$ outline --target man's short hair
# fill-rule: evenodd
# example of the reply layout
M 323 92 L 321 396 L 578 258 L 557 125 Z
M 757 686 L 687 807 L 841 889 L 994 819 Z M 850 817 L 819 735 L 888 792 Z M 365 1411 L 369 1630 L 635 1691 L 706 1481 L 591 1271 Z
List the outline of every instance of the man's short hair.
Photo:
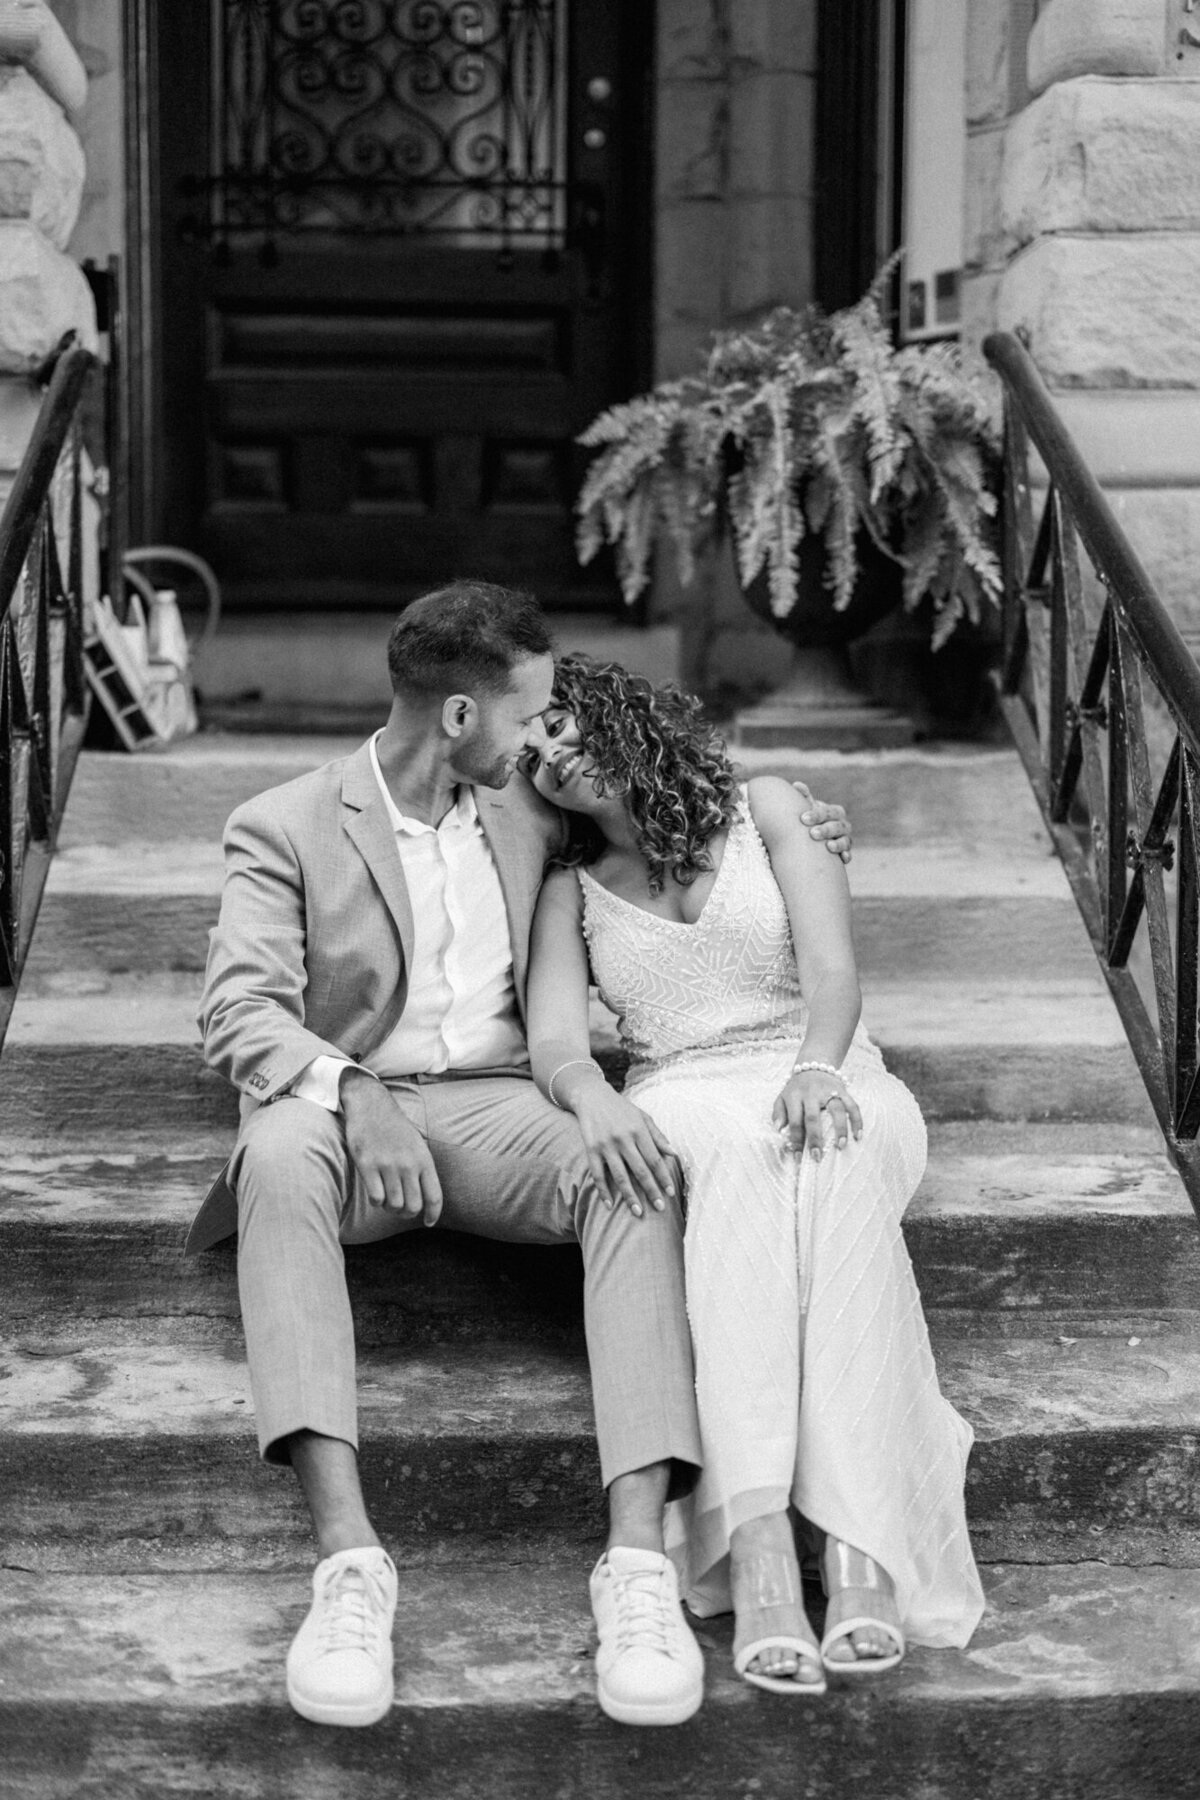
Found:
M 388 640 L 388 667 L 394 691 L 436 698 L 456 692 L 493 697 L 508 689 L 515 663 L 552 652 L 546 620 L 532 594 L 483 581 L 456 580 L 412 602 L 397 619 Z

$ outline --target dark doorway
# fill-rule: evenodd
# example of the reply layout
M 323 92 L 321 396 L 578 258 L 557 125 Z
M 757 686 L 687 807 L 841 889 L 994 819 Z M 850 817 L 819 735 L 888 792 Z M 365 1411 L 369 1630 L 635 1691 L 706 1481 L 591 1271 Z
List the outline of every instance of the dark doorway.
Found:
M 852 304 L 868 287 L 879 268 L 899 242 L 905 12 L 904 0 L 818 0 L 814 287 L 817 300 L 828 310 Z
M 597 411 L 645 381 L 650 9 L 640 0 L 177 0 L 151 6 L 154 178 L 148 198 L 159 446 L 152 530 L 212 560 L 233 608 L 384 607 L 457 572 L 529 584 L 549 606 L 597 608 L 619 603 L 609 571 L 577 567 L 571 507 L 585 461 L 572 440 Z

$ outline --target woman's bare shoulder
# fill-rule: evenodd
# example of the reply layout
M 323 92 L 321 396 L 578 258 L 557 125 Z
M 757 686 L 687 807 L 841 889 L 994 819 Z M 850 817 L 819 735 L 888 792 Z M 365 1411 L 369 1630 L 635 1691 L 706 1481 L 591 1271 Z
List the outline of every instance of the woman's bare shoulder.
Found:
M 776 834 L 807 834 L 799 831 L 800 817 L 808 802 L 782 777 L 765 775 L 752 778 L 745 786 L 750 812 L 755 824 L 765 841 Z
M 579 881 L 573 868 L 559 866 L 548 869 L 542 884 L 541 897 L 545 903 L 566 907 L 577 913 L 582 909 L 582 898 Z

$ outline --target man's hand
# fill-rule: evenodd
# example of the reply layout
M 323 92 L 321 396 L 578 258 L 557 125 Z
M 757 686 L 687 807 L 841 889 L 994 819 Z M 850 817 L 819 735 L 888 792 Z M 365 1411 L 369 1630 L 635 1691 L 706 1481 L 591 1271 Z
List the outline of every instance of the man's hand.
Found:
M 425 1225 L 435 1225 L 442 1209 L 442 1193 L 433 1160 L 425 1140 L 381 1082 L 354 1067 L 342 1073 L 340 1092 L 348 1148 L 370 1202 L 414 1220 L 423 1215 Z
M 669 1158 L 672 1153 L 667 1140 L 646 1113 L 612 1089 L 602 1077 L 587 1080 L 570 1103 L 584 1140 L 592 1175 L 609 1206 L 624 1202 L 637 1217 L 643 1216 L 644 1203 L 661 1212 L 676 1186 Z
M 795 780 L 792 785 L 806 803 L 806 809 L 801 815 L 801 822 L 810 827 L 810 837 L 819 842 L 824 842 L 828 851 L 840 857 L 843 862 L 849 864 L 852 854 L 852 829 L 844 808 L 839 804 L 815 800 L 807 784 Z

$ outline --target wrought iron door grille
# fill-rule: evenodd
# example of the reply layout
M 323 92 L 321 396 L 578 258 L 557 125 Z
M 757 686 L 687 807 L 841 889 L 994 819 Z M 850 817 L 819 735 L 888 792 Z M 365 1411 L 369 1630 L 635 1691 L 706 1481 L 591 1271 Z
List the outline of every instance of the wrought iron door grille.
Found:
M 214 0 L 214 87 L 209 232 L 216 240 L 249 236 L 271 239 L 309 233 L 449 235 L 464 246 L 506 243 L 542 250 L 561 248 L 566 227 L 565 0 Z

